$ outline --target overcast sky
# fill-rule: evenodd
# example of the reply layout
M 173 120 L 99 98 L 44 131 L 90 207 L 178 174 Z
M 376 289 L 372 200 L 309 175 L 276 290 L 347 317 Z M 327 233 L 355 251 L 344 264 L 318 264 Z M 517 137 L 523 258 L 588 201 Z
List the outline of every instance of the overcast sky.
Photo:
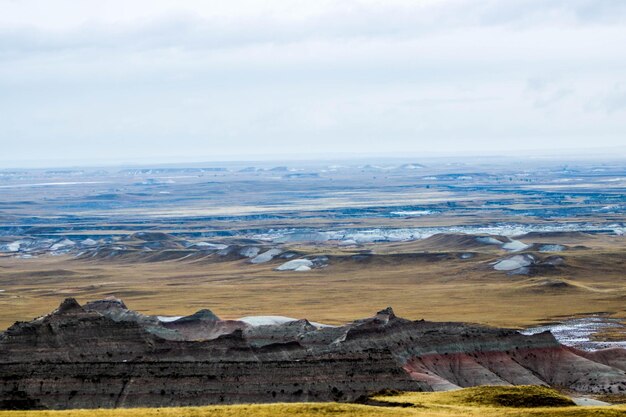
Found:
M 242 159 L 359 153 L 412 154 L 451 152 L 496 152 L 535 149 L 622 147 L 626 144 L 626 0 L 481 0 L 285 1 L 47 0 L 0 0 L 0 166 L 57 161 L 77 162 Z

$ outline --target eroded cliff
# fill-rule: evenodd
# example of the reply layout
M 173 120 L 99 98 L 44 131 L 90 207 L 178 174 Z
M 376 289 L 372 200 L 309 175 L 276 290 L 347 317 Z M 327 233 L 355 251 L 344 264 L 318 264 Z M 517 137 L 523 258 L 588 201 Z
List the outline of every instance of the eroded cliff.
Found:
M 0 408 L 75 408 L 190 405 L 225 403 L 290 401 L 352 401 L 363 395 L 386 389 L 423 391 L 442 390 L 486 384 L 493 385 L 545 384 L 586 392 L 626 392 L 626 369 L 623 350 L 588 353 L 560 345 L 549 332 L 526 336 L 516 331 L 456 323 L 440 323 L 407 320 L 397 317 L 389 307 L 372 317 L 336 327 L 324 326 L 301 320 L 265 325 L 253 325 L 242 321 L 222 320 L 208 310 L 167 322 L 129 310 L 122 301 L 115 299 L 100 300 L 80 306 L 74 299 L 66 299 L 55 312 L 29 322 L 18 322 L 0 335 Z

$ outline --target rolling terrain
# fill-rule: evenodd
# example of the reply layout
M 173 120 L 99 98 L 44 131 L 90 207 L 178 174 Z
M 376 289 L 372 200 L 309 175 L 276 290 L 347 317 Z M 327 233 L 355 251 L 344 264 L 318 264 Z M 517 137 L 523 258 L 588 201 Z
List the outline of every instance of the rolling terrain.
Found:
M 306 271 L 275 270 L 289 260 L 279 258 L 256 264 L 250 262 L 250 258 L 238 254 L 220 255 L 213 251 L 192 251 L 182 248 L 146 251 L 129 249 L 118 253 L 105 252 L 102 257 L 44 256 L 32 259 L 2 258 L 0 270 L 0 323 L 2 327 L 43 314 L 56 306 L 60 297 L 71 296 L 84 300 L 116 296 L 122 298 L 144 313 L 179 315 L 196 308 L 209 307 L 230 318 L 262 314 L 284 314 L 334 324 L 345 322 L 356 316 L 368 314 L 372 308 L 393 305 L 403 316 L 433 320 L 455 320 L 461 317 L 470 322 L 512 327 L 523 327 L 562 317 L 600 313 L 605 313 L 618 318 L 625 317 L 626 286 L 623 273 L 626 260 L 623 236 L 561 235 L 556 236 L 519 238 L 523 243 L 546 242 L 571 247 L 561 252 L 543 253 L 532 249 L 511 253 L 489 244 L 480 244 L 474 236 L 440 235 L 418 242 L 376 244 L 374 249 L 316 246 L 287 246 L 280 249 L 298 259 L 325 259 L 323 266 Z M 495 270 L 494 263 L 529 253 L 539 261 L 525 273 Z M 551 260 L 559 259 L 557 266 L 549 264 Z
M 621 161 L 556 161 L 430 160 L 324 164 L 311 162 L 295 166 L 224 164 L 213 167 L 165 167 L 0 171 L 0 325 L 5 362 L 2 379 L 10 404 L 36 408 L 42 386 L 49 386 L 48 407 L 129 407 L 289 401 L 354 401 L 379 390 L 424 391 L 497 384 L 541 384 L 615 398 L 624 388 L 622 350 L 626 345 L 626 169 Z M 391 407 L 370 402 L 366 404 L 259 406 L 258 413 L 406 413 L 410 415 L 449 415 L 456 410 L 471 415 L 489 415 L 483 405 Z M 352 329 L 375 320 L 409 326 L 395 346 L 387 346 L 394 330 L 381 325 L 387 339 L 369 338 L 367 331 L 357 343 L 324 339 L 325 329 Z M 313 380 L 328 382 L 296 395 L 276 380 L 276 389 L 261 393 L 255 382 L 294 366 Z M 216 368 L 229 361 L 240 361 L 250 377 L 240 388 L 229 386 Z M 236 408 L 178 409 L 196 415 L 211 412 L 236 415 L 244 409 Z M 437 354 L 424 356 L 411 338 L 427 341 L 430 330 L 438 335 L 428 348 Z M 474 335 L 476 344 L 454 339 L 452 351 L 444 342 L 459 332 Z M 214 386 L 188 371 L 204 365 L 203 375 L 221 375 Z M 122 299 L 134 311 L 110 307 L 112 299 Z M 93 352 L 75 350 L 86 340 L 92 341 Z M 45 382 L 51 373 L 64 380 L 62 384 Z M 393 305 L 392 321 L 378 317 Z M 159 372 L 180 381 L 155 380 Z M 86 383 L 87 391 L 75 389 L 77 378 Z M 56 309 L 63 298 L 77 299 L 64 307 Z M 376 318 L 351 322 L 379 310 Z M 61 345 L 68 356 L 55 357 Z M 168 392 L 169 386 L 177 386 L 185 392 Z M 254 330 L 260 327 L 274 329 L 268 334 Z M 507 408 L 502 415 L 523 415 Z M 575 407 L 561 415 L 579 415 Z
M 372 308 L 393 305 L 403 316 L 433 320 L 463 320 L 500 326 L 523 327 L 580 315 L 600 314 L 625 318 L 624 246 L 626 171 L 621 161 L 553 161 L 433 160 L 422 163 L 396 161 L 324 164 L 303 162 L 297 166 L 225 164 L 212 167 L 166 167 L 0 171 L 0 328 L 48 312 L 60 297 L 71 296 L 84 300 L 113 296 L 124 298 L 141 312 L 177 315 L 207 304 L 228 318 L 275 313 L 278 304 L 282 313 L 337 324 L 368 313 Z M 621 329 L 613 329 L 611 337 L 620 339 Z

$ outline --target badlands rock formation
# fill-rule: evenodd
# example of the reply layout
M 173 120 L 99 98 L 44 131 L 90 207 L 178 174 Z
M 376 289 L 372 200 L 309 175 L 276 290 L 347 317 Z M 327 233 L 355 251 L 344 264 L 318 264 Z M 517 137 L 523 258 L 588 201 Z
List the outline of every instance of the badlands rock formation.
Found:
M 549 332 L 526 336 L 516 331 L 456 323 L 440 323 L 407 320 L 397 317 L 389 307 L 372 317 L 337 327 L 323 326 L 302 320 L 258 326 L 243 321 L 222 320 L 207 309 L 173 321 L 164 321 L 129 310 L 120 299 L 108 299 L 80 305 L 73 299 L 66 299 L 55 312 L 29 322 L 18 322 L 0 335 L 0 408 L 77 408 L 190 405 L 225 403 L 292 401 L 352 401 L 364 395 L 385 389 L 406 390 L 444 390 L 483 384 L 499 385 L 536 384 L 559 386 L 583 392 L 624 392 L 626 388 L 626 350 L 583 352 L 559 344 Z

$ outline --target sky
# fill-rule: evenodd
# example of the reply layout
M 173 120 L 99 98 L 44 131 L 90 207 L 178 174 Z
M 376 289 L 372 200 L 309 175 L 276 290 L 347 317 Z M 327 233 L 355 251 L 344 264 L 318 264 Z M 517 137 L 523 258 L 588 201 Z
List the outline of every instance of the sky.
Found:
M 124 0 L 0 0 L 0 167 L 64 161 L 70 163 L 289 158 L 357 155 L 424 155 L 442 153 L 488 153 L 598 148 L 626 152 L 626 0 L 386 0 L 380 1 L 272 0 L 258 1 Z

